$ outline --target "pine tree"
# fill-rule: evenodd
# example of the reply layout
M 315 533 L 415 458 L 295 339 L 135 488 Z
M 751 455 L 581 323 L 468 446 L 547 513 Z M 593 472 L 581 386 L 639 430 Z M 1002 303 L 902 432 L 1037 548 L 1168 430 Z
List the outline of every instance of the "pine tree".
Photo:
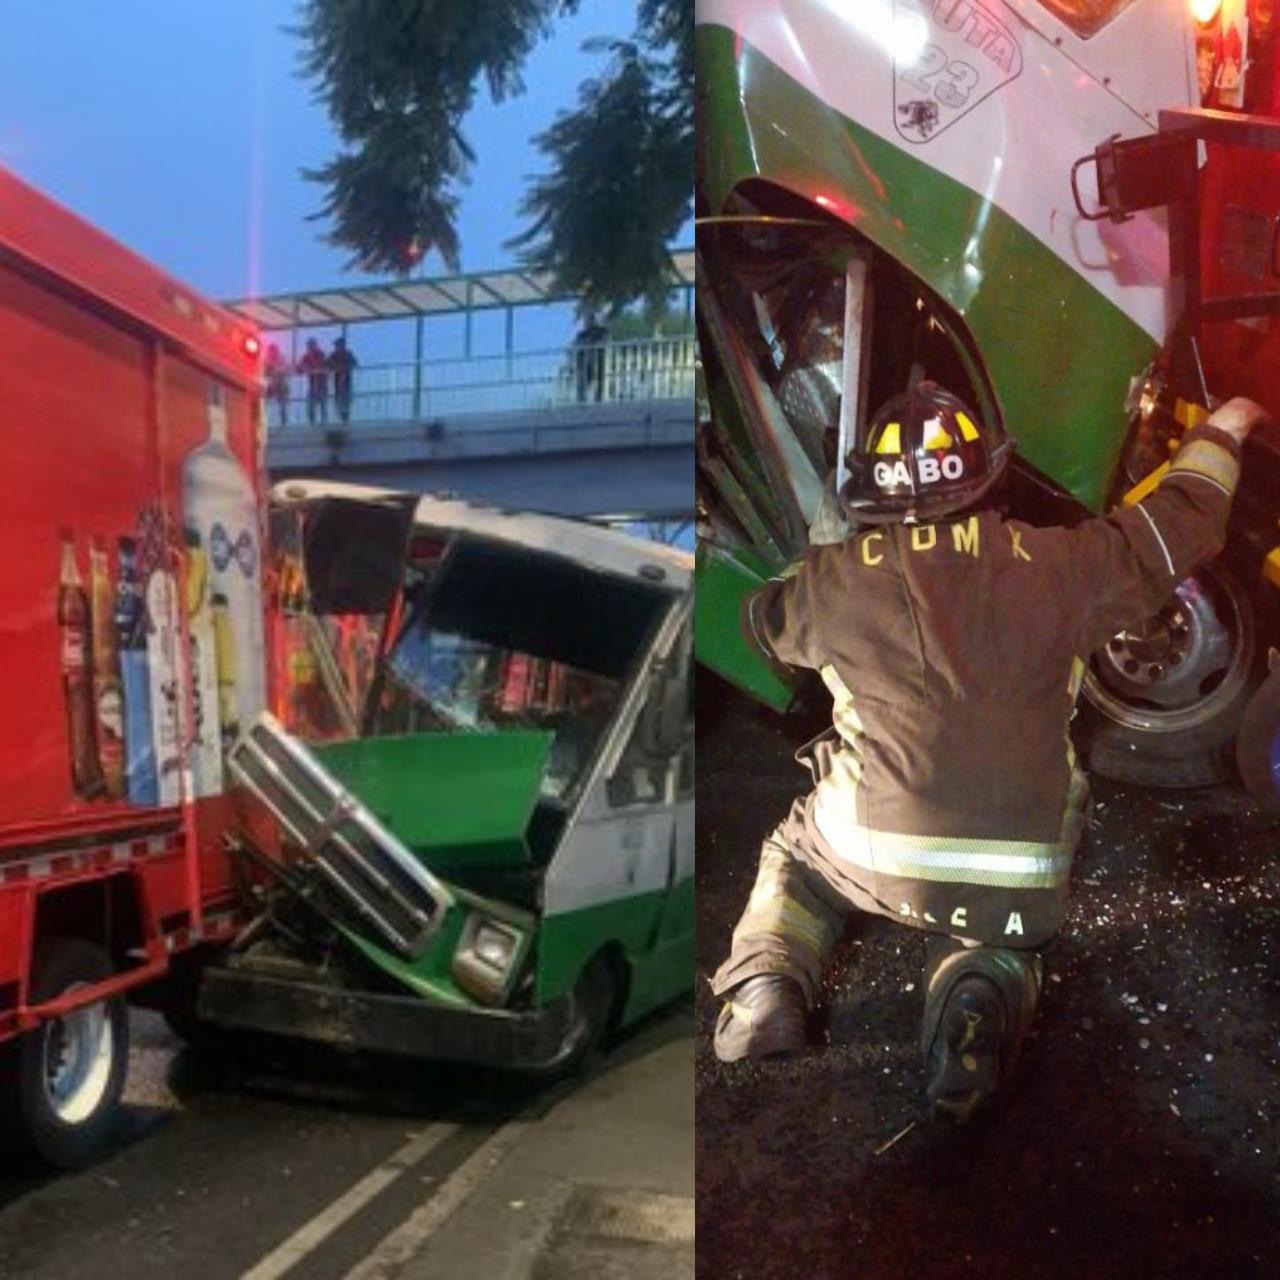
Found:
M 326 188 L 321 213 L 331 242 L 352 252 L 349 265 L 370 272 L 407 272 L 427 251 L 436 250 L 456 270 L 460 246 L 457 218 L 459 194 L 475 158 L 461 127 L 482 83 L 496 102 L 523 91 L 521 69 L 534 46 L 551 32 L 557 18 L 577 9 L 575 0 L 304 0 L 296 30 L 304 42 L 303 66 L 335 126 L 342 148 L 326 165 L 307 174 Z M 596 42 L 596 50 L 610 55 L 606 70 L 580 87 L 576 110 L 563 112 L 535 142 L 551 170 L 533 179 L 521 209 L 530 222 L 511 244 L 527 266 L 551 272 L 561 287 L 584 293 L 583 311 L 617 311 L 638 297 L 660 306 L 671 270 L 666 245 L 690 214 L 693 134 L 692 0 L 640 0 L 637 30 L 630 39 Z

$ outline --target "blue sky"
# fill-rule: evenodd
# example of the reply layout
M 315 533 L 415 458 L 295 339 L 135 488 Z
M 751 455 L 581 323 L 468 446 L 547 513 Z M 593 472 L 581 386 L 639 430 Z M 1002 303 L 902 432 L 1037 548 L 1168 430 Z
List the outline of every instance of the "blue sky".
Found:
M 294 0 L 79 0 L 75 3 L 6 4 L 0 55 L 0 162 L 210 297 L 224 298 L 356 282 L 361 278 L 343 271 L 344 253 L 321 242 L 322 225 L 305 220 L 320 206 L 322 189 L 301 179 L 300 169 L 322 163 L 336 145 L 324 109 L 311 100 L 311 85 L 297 76 L 298 40 L 283 30 L 295 14 Z M 460 218 L 463 270 L 481 270 L 510 262 L 502 243 L 522 228 L 517 209 L 527 176 L 542 166 L 528 139 L 546 127 L 559 109 L 573 106 L 580 81 L 601 66 L 601 57 L 581 52 L 581 42 L 594 35 L 628 35 L 634 24 L 635 0 L 586 0 L 577 16 L 562 21 L 526 64 L 526 94 L 495 107 L 482 89 L 465 130 L 478 156 Z M 502 322 L 495 315 L 476 331 L 480 344 L 493 346 Z M 426 274 L 442 273 L 440 261 L 427 259 Z

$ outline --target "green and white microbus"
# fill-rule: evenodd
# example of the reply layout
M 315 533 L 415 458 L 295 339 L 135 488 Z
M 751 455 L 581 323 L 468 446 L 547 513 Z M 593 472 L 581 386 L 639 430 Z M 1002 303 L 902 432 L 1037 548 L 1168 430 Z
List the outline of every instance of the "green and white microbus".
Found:
M 739 637 L 740 598 L 815 542 L 839 537 L 832 498 L 848 448 L 881 404 L 924 376 L 946 385 L 1018 443 L 1003 501 L 1018 518 L 1059 525 L 1108 509 L 1158 472 L 1185 427 L 1217 399 L 1245 392 L 1275 410 L 1275 194 L 1280 121 L 1202 109 L 1196 54 L 1239 43 L 1245 0 L 1202 6 L 1187 0 L 696 0 L 695 48 L 698 106 L 696 174 L 700 381 L 697 648 L 701 662 L 780 709 L 791 693 Z M 1180 584 L 1158 612 L 1087 656 L 1075 739 L 1091 770 L 1125 780 L 1164 786 L 1204 785 L 1230 777 L 1241 719 L 1280 641 L 1277 625 L 1277 436 L 1254 433 L 1225 555 Z M 1248 76 L 1270 76 L 1269 59 L 1248 55 Z
M 337 484 L 290 482 L 277 488 L 272 512 L 276 603 L 271 615 L 272 710 L 243 730 L 228 758 L 241 812 L 237 850 L 257 913 L 238 945 L 203 968 L 193 1010 L 205 1025 L 288 1034 L 343 1046 L 541 1071 L 556 1071 L 582 1057 L 606 1030 L 631 1022 L 691 988 L 693 967 L 692 557 L 670 547 L 581 522 Z

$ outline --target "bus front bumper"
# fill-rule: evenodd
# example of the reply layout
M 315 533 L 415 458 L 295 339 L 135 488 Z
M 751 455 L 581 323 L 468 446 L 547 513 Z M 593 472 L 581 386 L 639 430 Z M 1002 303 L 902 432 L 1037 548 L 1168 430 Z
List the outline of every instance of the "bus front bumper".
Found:
M 278 1035 L 331 1045 L 341 1049 L 384 1053 L 430 1060 L 462 1062 L 533 1072 L 554 1070 L 572 1051 L 573 1025 L 571 1002 L 566 998 L 539 1010 L 523 1011 L 442 1008 L 417 997 L 368 992 L 316 982 L 212 964 L 202 976 L 198 1000 L 198 1016 L 223 1028 Z

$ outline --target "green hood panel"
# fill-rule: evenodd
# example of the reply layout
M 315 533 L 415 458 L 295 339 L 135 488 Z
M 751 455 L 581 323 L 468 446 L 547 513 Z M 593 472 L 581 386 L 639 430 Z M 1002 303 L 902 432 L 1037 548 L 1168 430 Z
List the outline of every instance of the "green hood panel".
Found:
M 708 542 L 701 542 L 696 553 L 695 632 L 695 653 L 700 662 L 776 710 L 785 711 L 792 700 L 792 688 L 784 683 L 748 643 L 741 630 L 740 618 L 743 601 L 771 576 L 769 568 L 756 553 L 745 549 L 733 553 Z
M 311 748 L 325 768 L 433 871 L 525 866 L 530 856 L 525 836 L 538 799 L 553 739 L 548 731 L 515 731 L 499 733 L 432 733 L 317 744 Z
M 839 114 L 727 28 L 700 24 L 695 32 L 698 97 L 698 186 L 712 212 L 720 212 L 729 193 L 744 180 L 759 177 L 812 201 L 819 194 L 836 192 L 851 225 L 933 288 L 964 318 L 994 388 L 1008 429 L 1024 457 L 1095 511 L 1101 510 L 1128 426 L 1124 402 L 1130 379 L 1156 354 L 1157 344 L 1116 306 L 1020 224 L 981 195 Z
M 429 1003 L 443 1007 L 459 1009 L 482 1008 L 479 1004 L 456 986 L 451 977 L 450 969 L 465 913 L 454 908 L 444 923 L 440 935 L 426 954 L 415 963 L 408 962 L 390 953 L 352 930 L 343 928 L 342 932 L 352 946 L 386 974 Z

